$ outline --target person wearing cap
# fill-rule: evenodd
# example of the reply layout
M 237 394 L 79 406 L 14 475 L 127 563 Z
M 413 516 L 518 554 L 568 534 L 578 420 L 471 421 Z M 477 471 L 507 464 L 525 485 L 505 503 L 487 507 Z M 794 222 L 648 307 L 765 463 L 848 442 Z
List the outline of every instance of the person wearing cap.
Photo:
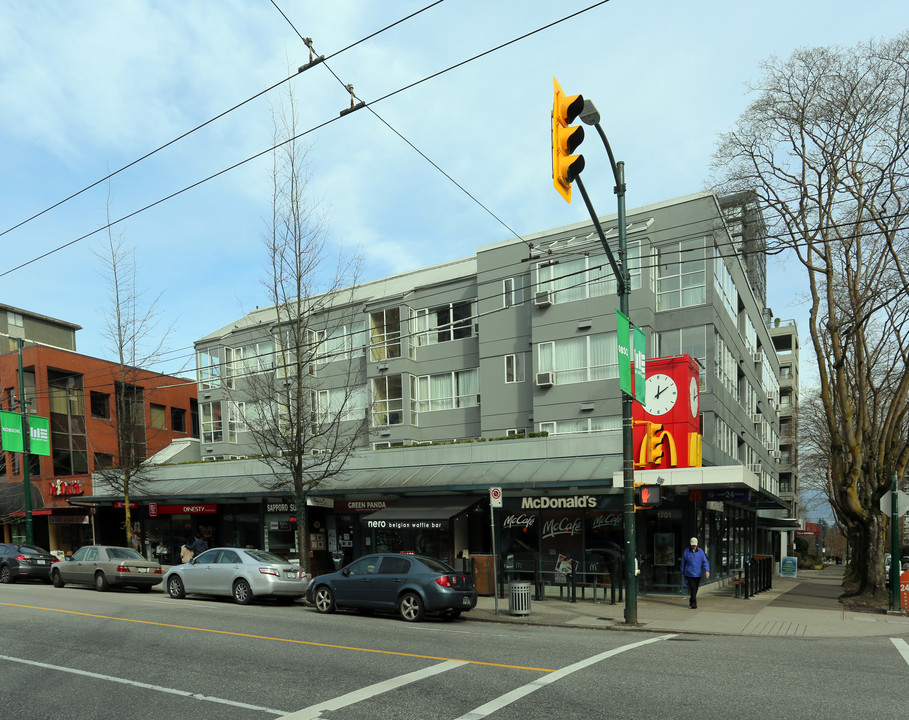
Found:
M 705 553 L 698 546 L 698 540 L 695 536 L 690 541 L 690 547 L 683 551 L 681 561 L 681 573 L 690 593 L 689 605 L 691 609 L 697 609 L 697 593 L 703 573 L 708 580 L 710 575 L 709 563 Z

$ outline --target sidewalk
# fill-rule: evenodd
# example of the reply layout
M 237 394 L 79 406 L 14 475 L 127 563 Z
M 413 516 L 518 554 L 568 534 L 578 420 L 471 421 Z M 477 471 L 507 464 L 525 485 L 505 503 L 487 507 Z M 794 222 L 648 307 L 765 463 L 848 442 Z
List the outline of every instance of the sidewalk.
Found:
M 698 610 L 689 609 L 687 596 L 644 595 L 637 598 L 637 626 L 630 627 L 624 624 L 624 604 L 594 603 L 589 600 L 572 603 L 556 598 L 532 602 L 529 616 L 511 616 L 508 611 L 508 598 L 498 600 L 498 615 L 493 597 L 480 597 L 477 607 L 463 616 L 470 620 L 516 624 L 699 634 L 793 637 L 909 637 L 909 618 L 905 615 L 852 612 L 843 609 L 837 599 L 842 592 L 843 567 L 832 565 L 820 571 L 799 570 L 797 578 L 773 578 L 773 588 L 748 599 L 735 598 L 732 587 L 702 586 L 698 596 Z

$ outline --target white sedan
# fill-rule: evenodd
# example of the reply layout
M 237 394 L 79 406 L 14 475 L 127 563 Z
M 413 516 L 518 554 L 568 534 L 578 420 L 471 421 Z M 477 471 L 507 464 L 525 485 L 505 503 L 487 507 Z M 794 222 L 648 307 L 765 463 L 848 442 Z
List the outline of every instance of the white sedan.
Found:
M 189 594 L 231 596 L 237 604 L 246 605 L 256 598 L 274 597 L 280 602 L 292 603 L 295 599 L 304 596 L 309 584 L 309 577 L 299 565 L 293 564 L 276 555 L 263 550 L 235 548 L 214 548 L 206 551 L 186 563 L 172 567 L 164 576 L 164 587 L 171 598 L 180 599 Z

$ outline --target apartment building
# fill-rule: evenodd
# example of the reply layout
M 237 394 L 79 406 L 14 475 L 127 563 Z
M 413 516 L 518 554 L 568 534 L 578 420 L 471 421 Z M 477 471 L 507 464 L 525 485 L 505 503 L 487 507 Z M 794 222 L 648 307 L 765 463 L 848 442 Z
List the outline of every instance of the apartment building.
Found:
M 314 424 L 328 413 L 363 431 L 345 472 L 312 492 L 313 545 L 350 557 L 375 549 L 420 550 L 447 559 L 491 551 L 494 532 L 504 568 L 552 574 L 574 562 L 577 572 L 590 572 L 621 544 L 621 409 L 616 326 L 616 283 L 593 225 L 580 223 L 480 247 L 473 256 L 366 283 L 337 294 L 306 321 L 318 350 L 303 382 Z M 647 333 L 647 358 L 689 356 L 697 361 L 691 407 L 702 439 L 702 466 L 645 471 L 664 480 L 664 502 L 658 510 L 639 513 L 638 549 L 643 568 L 642 583 L 654 591 L 681 588 L 676 561 L 691 534 L 699 536 L 721 578 L 753 553 L 780 554 L 774 540 L 783 520 L 760 517 L 769 509 L 779 509 L 780 361 L 764 319 L 766 272 L 758 224 L 747 198 L 721 199 L 710 193 L 700 193 L 628 211 L 627 232 L 631 321 Z M 197 341 L 202 460 L 235 460 L 159 468 L 159 482 L 146 490 L 147 502 L 176 502 L 187 497 L 210 504 L 211 521 L 223 538 L 241 539 L 292 554 L 293 508 L 288 498 L 269 489 L 250 426 L 263 416 L 260 379 L 286 384 L 281 317 L 271 306 L 254 311 Z M 505 503 L 491 521 L 487 493 L 490 486 L 503 487 Z M 600 218 L 611 247 L 616 248 L 616 216 Z

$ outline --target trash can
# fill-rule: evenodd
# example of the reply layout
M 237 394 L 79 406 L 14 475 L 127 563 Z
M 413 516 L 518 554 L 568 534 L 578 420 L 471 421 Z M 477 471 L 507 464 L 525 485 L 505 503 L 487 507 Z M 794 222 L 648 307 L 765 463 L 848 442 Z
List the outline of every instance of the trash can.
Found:
M 527 582 L 513 582 L 509 584 L 509 613 L 512 615 L 526 615 L 530 614 L 531 606 L 531 583 Z

